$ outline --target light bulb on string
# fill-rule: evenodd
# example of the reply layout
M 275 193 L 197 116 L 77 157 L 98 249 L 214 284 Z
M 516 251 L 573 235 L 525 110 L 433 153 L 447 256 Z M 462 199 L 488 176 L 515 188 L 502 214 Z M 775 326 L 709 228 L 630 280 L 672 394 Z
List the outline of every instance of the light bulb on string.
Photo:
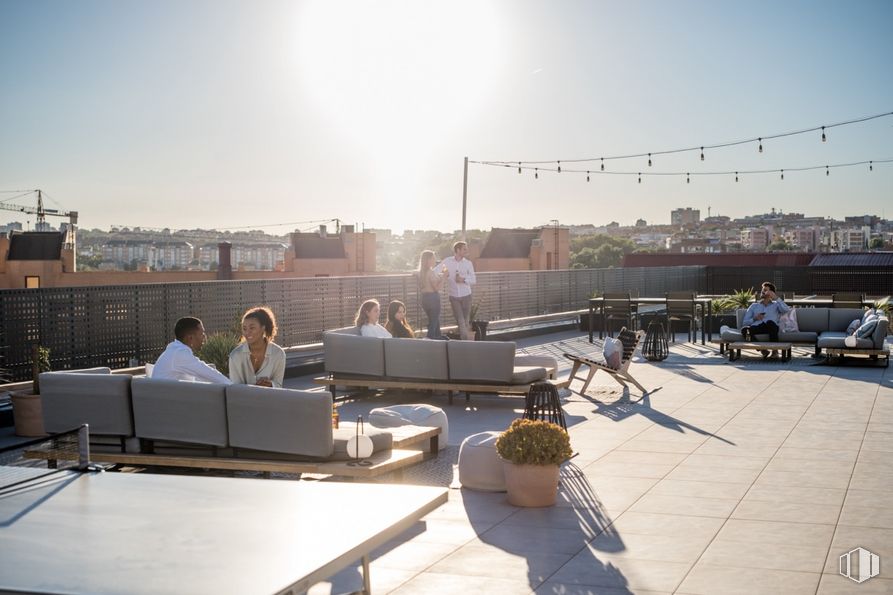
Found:
M 763 153 L 762 139 L 760 138 L 758 138 L 759 144 L 758 151 L 759 153 Z
M 641 172 L 639 172 L 638 175 L 638 183 L 641 184 Z
M 604 166 L 604 158 L 601 158 L 601 171 L 604 171 L 605 167 Z
M 735 182 L 737 183 L 739 180 L 738 173 L 736 170 L 735 175 Z
M 538 179 L 538 168 L 535 168 L 535 179 Z
M 588 183 L 590 180 L 590 173 L 587 169 L 587 173 L 586 180 Z
M 826 165 L 826 176 L 830 175 L 829 174 L 829 167 L 830 166 Z
M 781 172 L 780 176 L 780 179 L 783 180 L 784 180 L 784 171 L 783 169 L 779 171 Z
M 648 153 L 648 166 L 651 167 L 652 165 L 651 153 Z
M 690 173 L 686 173 L 686 183 L 690 183 Z
M 869 171 L 873 171 L 873 162 L 871 161 L 869 161 Z
M 822 142 L 826 142 L 827 138 L 826 139 L 825 126 L 822 126 L 821 128 L 822 132 L 821 139 Z
M 522 173 L 521 162 L 518 162 L 518 174 L 520 174 Z
M 561 168 L 560 161 L 557 161 L 557 173 L 561 173 Z
M 703 146 L 699 149 L 701 149 L 700 158 L 701 162 L 705 160 L 704 152 L 704 148 Z

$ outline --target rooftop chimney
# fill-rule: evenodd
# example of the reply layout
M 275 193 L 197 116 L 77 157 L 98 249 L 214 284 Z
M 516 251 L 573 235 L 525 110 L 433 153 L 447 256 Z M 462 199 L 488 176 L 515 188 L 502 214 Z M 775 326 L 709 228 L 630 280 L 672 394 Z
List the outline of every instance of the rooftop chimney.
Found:
M 231 251 L 232 245 L 228 242 L 220 242 L 218 245 L 218 261 L 217 280 L 229 280 L 232 278 Z

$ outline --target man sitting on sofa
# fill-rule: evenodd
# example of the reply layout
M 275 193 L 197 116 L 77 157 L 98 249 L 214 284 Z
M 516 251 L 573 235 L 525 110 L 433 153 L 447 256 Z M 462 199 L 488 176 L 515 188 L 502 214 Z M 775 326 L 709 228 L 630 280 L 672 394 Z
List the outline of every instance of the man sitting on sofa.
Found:
M 751 305 L 747 310 L 742 321 L 742 334 L 745 340 L 750 341 L 758 334 L 768 334 L 771 342 L 779 342 L 779 317 L 792 309 L 782 301 L 776 294 L 776 287 L 770 282 L 763 282 L 761 289 L 760 300 Z
M 192 317 L 183 317 L 178 320 L 175 326 L 175 340 L 169 344 L 154 365 L 151 377 L 155 379 L 164 379 L 207 382 L 217 384 L 233 384 L 229 378 L 195 356 L 194 351 L 200 349 L 206 340 L 206 332 L 200 319 Z

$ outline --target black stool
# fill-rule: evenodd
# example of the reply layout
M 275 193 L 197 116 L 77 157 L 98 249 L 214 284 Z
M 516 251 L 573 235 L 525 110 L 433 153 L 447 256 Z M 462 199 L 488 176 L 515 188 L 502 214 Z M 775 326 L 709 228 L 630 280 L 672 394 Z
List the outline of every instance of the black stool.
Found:
M 525 410 L 522 417 L 526 419 L 541 420 L 557 424 L 567 431 L 566 423 L 560 401 L 557 387 L 549 382 L 539 382 L 532 384 L 526 396 Z

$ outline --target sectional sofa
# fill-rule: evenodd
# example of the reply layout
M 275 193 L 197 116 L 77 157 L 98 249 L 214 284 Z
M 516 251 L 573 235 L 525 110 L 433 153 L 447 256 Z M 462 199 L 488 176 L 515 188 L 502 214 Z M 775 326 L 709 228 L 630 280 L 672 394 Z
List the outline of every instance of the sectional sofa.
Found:
M 467 399 L 473 392 L 487 393 L 526 394 L 531 384 L 555 376 L 558 362 L 552 357 L 516 355 L 516 344 L 512 342 L 486 341 L 447 341 L 416 339 L 362 337 L 355 326 L 324 332 L 325 368 L 326 375 L 314 380 L 318 384 L 328 386 L 335 400 L 337 386 L 383 388 L 436 389 L 449 391 L 449 401 L 452 405 L 452 391 L 465 391 Z
M 799 332 L 779 332 L 779 341 L 800 344 L 815 345 L 815 355 L 820 355 L 822 349 L 883 350 L 889 326 L 889 318 L 881 317 L 871 337 L 856 339 L 856 346 L 851 348 L 845 345 L 847 327 L 856 319 L 861 319 L 865 311 L 858 308 L 801 308 L 796 308 Z M 739 308 L 736 312 L 738 329 L 725 329 L 721 335 L 720 350 L 722 354 L 725 344 L 744 340 L 739 329 L 743 326 L 743 320 L 746 310 Z M 755 336 L 755 341 L 768 341 L 770 336 L 759 334 Z
M 93 448 L 98 452 L 128 453 L 135 456 L 130 461 L 163 454 L 172 457 L 200 457 L 210 467 L 217 467 L 213 460 L 242 461 L 227 464 L 222 468 L 254 468 L 249 461 L 274 461 L 335 462 L 348 460 L 347 442 L 355 433 L 354 424 L 345 424 L 339 429 L 332 429 L 332 397 L 327 393 L 242 385 L 221 385 L 114 375 L 107 368 L 92 370 L 88 373 L 52 372 L 41 374 L 40 379 L 45 429 L 50 433 L 66 431 L 85 423 L 89 424 Z M 396 442 L 391 432 L 366 424 L 364 433 L 372 439 L 375 457 L 387 459 Z M 400 447 L 412 444 L 412 429 L 401 428 Z M 420 443 L 431 434 L 431 428 L 416 428 Z M 127 462 L 121 453 L 114 462 Z

